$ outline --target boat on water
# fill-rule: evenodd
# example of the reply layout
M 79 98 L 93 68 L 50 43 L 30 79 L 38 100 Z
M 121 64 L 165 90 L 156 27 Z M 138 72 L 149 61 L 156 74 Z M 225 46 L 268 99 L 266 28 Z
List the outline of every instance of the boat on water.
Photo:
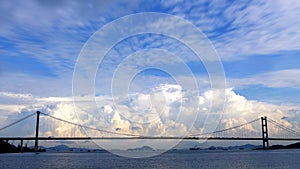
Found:
M 196 144 L 194 147 L 189 148 L 189 150 L 200 150 L 200 146 L 199 148 Z

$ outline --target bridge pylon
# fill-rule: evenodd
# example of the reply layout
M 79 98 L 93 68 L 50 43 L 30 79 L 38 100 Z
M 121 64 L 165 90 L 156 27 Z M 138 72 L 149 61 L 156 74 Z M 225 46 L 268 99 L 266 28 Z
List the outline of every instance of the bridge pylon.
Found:
M 36 122 L 36 126 L 35 141 L 35 146 L 34 147 L 35 151 L 38 151 L 39 147 L 38 149 L 38 142 L 39 128 L 39 117 L 41 112 L 39 111 L 35 112 L 37 113 Z
M 269 143 L 268 132 L 267 117 L 265 116 L 266 117 L 261 117 L 262 131 L 262 137 L 263 145 L 263 149 L 268 149 L 269 147 Z

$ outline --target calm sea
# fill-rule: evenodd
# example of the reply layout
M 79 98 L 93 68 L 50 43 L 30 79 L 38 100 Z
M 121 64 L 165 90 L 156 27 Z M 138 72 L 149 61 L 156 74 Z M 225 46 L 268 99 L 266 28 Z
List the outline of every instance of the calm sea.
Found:
M 192 151 L 170 152 L 154 157 L 141 159 L 136 159 L 120 157 L 109 153 L 42 153 L 38 154 L 30 153 L 6 154 L 0 154 L 0 167 L 5 169 L 16 168 L 41 168 L 45 169 L 50 168 L 82 168 L 86 169 L 91 168 L 128 168 L 132 169 L 153 168 L 211 168 L 215 169 L 222 168 L 229 168 L 231 169 L 236 168 L 240 169 L 253 168 L 264 168 L 273 169 L 277 168 L 284 169 L 300 169 L 300 150 L 272 150 L 270 151 L 241 151 L 237 152 L 223 151 L 219 152 L 215 151 Z

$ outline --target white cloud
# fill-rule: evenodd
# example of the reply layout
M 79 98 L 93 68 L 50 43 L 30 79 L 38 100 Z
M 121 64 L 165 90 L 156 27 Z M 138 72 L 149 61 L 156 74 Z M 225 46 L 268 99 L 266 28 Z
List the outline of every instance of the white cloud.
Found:
M 300 3 L 295 1 L 287 6 L 285 1 L 266 1 L 263 3 L 254 3 L 241 10 L 236 10 L 228 12 L 228 15 L 233 16 L 234 20 L 231 26 L 232 29 L 236 29 L 221 36 L 221 38 L 216 40 L 216 45 L 219 50 L 221 56 L 225 59 L 231 59 L 257 54 L 270 54 L 282 51 L 299 50 L 300 48 L 299 44 L 300 32 L 298 28 L 300 24 L 299 20 L 293 19 L 300 15 L 299 11 Z
M 58 97 L 70 96 L 72 93 L 72 74 L 68 73 L 69 74 L 61 74 L 61 76 L 57 77 L 50 77 L 30 75 L 22 73 L 0 73 L 1 80 L 0 83 L 0 91 L 6 93 L 25 93 L 27 97 L 31 95 L 43 97 L 60 96 Z
M 299 88 L 300 86 L 300 79 L 298 78 L 300 74 L 300 70 L 298 69 L 285 69 L 287 70 L 282 70 L 265 73 L 254 75 L 250 77 L 235 79 L 228 79 L 228 83 L 232 86 L 239 87 L 246 85 L 255 85 L 259 84 L 267 87 L 274 88 L 286 88 L 284 87 L 291 88 Z
M 300 48 L 299 44 L 300 32 L 298 28 L 300 25 L 299 19 L 295 19 L 300 15 L 300 4 L 297 0 L 291 1 L 269 0 L 267 1 L 256 1 L 246 2 L 242 1 L 228 2 L 211 1 L 207 2 L 198 1 L 175 4 L 177 5 L 165 3 L 165 5 L 173 9 L 169 12 L 177 15 L 182 16 L 191 21 L 207 34 L 211 39 L 222 59 L 232 61 L 232 60 L 243 59 L 244 56 L 259 54 L 270 54 L 282 51 L 299 50 Z
M 77 56 L 84 42 L 98 29 L 105 23 L 117 18 L 133 12 L 137 10 L 142 12 L 150 4 L 139 2 L 131 1 L 124 4 L 113 1 L 105 1 L 89 3 L 71 2 L 64 1 L 56 2 L 47 2 L 31 1 L 24 3 L 9 1 L 1 1 L 0 7 L 3 14 L 0 18 L 2 25 L 0 31 L 1 36 L 10 41 L 18 52 L 14 51 L 1 50 L 7 55 L 16 55 L 16 53 L 23 55 L 30 55 L 50 67 L 54 74 L 59 74 L 72 71 Z M 217 1 L 199 2 L 201 1 L 187 2 L 179 2 L 162 1 L 159 5 L 166 8 L 170 8 L 169 13 L 184 17 L 201 29 L 210 37 L 221 56 L 223 60 L 230 60 L 241 59 L 242 56 L 256 54 L 269 54 L 284 50 L 299 50 L 299 39 L 300 34 L 298 29 L 300 22 L 296 19 L 299 15 L 299 3 L 296 1 L 269 1 L 235 2 L 228 4 L 224 2 Z M 172 50 L 177 50 L 179 55 L 185 55 L 177 44 L 169 46 L 170 42 L 151 41 L 149 46 L 154 47 L 161 45 L 168 47 Z M 145 43 L 149 43 L 149 39 L 145 38 Z M 190 54 L 183 57 L 190 58 Z M 163 26 L 161 22 L 158 26 Z M 27 38 L 29 34 L 31 38 Z
M 115 1 L 96 1 L 88 3 L 62 1 L 56 2 L 49 2 L 33 1 L 24 2 L 8 1 L 0 1 L 0 8 L 1 13 L 0 22 L 1 20 L 0 36 L 4 39 L 0 39 L 10 44 L 8 46 L 0 50 L 8 56 L 20 55 L 23 57 L 28 56 L 36 59 L 51 68 L 52 73 L 59 74 L 71 71 L 82 46 L 89 37 L 105 23 L 122 16 L 131 13 L 134 9 L 138 7 L 138 2 L 134 1 L 127 2 L 126 5 Z

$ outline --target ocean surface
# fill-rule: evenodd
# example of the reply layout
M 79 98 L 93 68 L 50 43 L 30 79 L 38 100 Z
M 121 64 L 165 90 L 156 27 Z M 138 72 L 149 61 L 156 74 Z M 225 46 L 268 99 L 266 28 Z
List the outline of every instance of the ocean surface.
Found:
M 133 169 L 152 168 L 162 168 L 166 169 L 171 168 L 211 168 L 215 169 L 222 168 L 235 169 L 233 168 L 242 169 L 254 168 L 275 169 L 300 169 L 300 150 L 270 150 L 266 151 L 260 150 L 255 151 L 180 151 L 168 152 L 154 157 L 138 159 L 121 157 L 106 152 L 102 153 L 39 153 L 41 154 L 30 153 L 0 154 L 0 168 L 6 169 L 17 168 L 41 168 L 45 169 L 50 168 L 70 168 L 77 169 L 81 168 L 85 169 L 92 168 L 128 168 Z

